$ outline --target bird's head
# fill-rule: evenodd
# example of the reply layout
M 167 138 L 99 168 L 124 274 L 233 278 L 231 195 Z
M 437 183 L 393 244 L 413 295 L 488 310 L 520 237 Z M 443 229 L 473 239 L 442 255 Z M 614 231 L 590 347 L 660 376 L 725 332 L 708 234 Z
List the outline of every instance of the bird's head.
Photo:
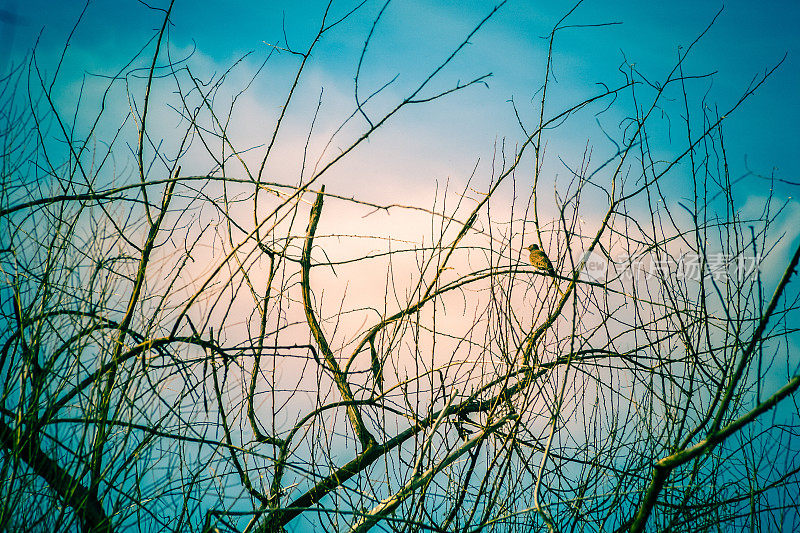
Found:
M 527 247 L 527 249 L 530 251 L 534 251 L 539 250 L 539 248 L 537 244 L 532 244 Z

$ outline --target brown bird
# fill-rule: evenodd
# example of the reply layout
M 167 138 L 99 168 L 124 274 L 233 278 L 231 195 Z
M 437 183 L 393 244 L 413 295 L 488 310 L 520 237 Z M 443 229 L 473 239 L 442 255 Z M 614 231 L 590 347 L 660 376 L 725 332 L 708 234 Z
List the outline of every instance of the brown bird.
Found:
M 537 244 L 531 244 L 528 248 L 530 255 L 530 263 L 537 269 L 544 272 L 553 277 L 553 283 L 562 295 L 565 295 L 557 285 L 556 274 L 551 262 L 545 253 L 541 250 Z
M 539 270 L 543 271 L 552 276 L 555 276 L 555 272 L 551 262 L 545 253 L 539 248 L 537 244 L 531 244 L 528 248 L 530 255 L 530 263 Z

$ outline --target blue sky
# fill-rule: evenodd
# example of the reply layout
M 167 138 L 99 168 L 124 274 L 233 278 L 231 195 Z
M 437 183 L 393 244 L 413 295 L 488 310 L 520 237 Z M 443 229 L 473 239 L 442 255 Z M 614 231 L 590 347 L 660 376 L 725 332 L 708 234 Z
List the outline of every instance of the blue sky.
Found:
M 431 84 L 423 96 L 490 72 L 487 86 L 477 85 L 427 105 L 407 107 L 323 179 L 328 191 L 377 203 L 399 203 L 430 207 L 447 182 L 451 191 L 460 191 L 476 167 L 475 189 L 484 189 L 491 175 L 492 155 L 497 143 L 512 147 L 523 139 L 510 99 L 527 125 L 536 122 L 550 28 L 574 5 L 568 2 L 511 1 L 505 4 Z M 800 212 L 797 194 L 800 172 L 796 126 L 800 121 L 800 40 L 795 35 L 800 19 L 798 3 L 774 2 L 762 6 L 740 1 L 726 4 L 713 27 L 695 47 L 684 66 L 687 74 L 715 76 L 686 82 L 694 121 L 698 120 L 701 103 L 724 110 L 739 98 L 753 78 L 787 58 L 766 84 L 724 123 L 727 155 L 733 181 L 749 172 L 780 178 L 774 183 L 753 176 L 739 181 L 734 207 L 745 216 L 757 216 L 771 187 L 777 204 L 789 203 L 772 236 L 780 239 L 769 274 L 777 278 L 799 232 L 793 220 Z M 545 115 L 552 115 L 599 92 L 598 81 L 614 87 L 623 81 L 619 68 L 625 58 L 651 80 L 661 81 L 673 67 L 680 51 L 699 36 L 723 6 L 716 2 L 643 3 L 586 1 L 568 19 L 574 25 L 621 23 L 600 27 L 569 28 L 559 33 L 555 43 L 553 73 Z M 167 49 L 173 60 L 184 58 L 201 79 L 219 76 L 245 54 L 250 54 L 231 74 L 215 103 L 222 110 L 272 51 L 268 43 L 284 46 L 284 31 L 291 47 L 304 50 L 318 29 L 325 2 L 178 2 L 173 9 Z M 326 149 L 327 139 L 354 109 L 353 79 L 365 37 L 383 2 L 367 2 L 359 12 L 324 36 L 314 52 L 290 109 L 267 174 L 274 181 L 297 183 L 306 135 L 322 90 L 324 104 L 317 118 L 311 160 L 329 158 L 361 133 L 367 124 L 359 118 Z M 368 94 L 396 76 L 397 80 L 367 107 L 374 117 L 396 105 L 434 69 L 496 5 L 484 1 L 450 2 L 422 0 L 392 1 L 377 27 L 361 68 L 361 94 Z M 64 117 L 71 117 L 84 80 L 80 125 L 90 125 L 107 80 L 96 75 L 115 75 L 152 37 L 163 21 L 162 13 L 135 1 L 100 0 L 90 3 L 73 37 L 55 89 L 57 105 Z M 36 57 L 43 71 L 52 76 L 64 43 L 85 5 L 81 2 L 1 0 L 0 64 L 18 64 L 40 36 Z M 597 117 L 598 107 L 587 109 L 547 135 L 547 162 L 542 173 L 554 181 L 569 182 L 567 165 L 579 165 L 586 146 L 591 146 L 594 166 L 613 155 L 615 148 L 605 135 L 620 138 L 629 103 Z M 238 104 L 231 131 L 239 149 L 266 145 L 298 63 L 297 55 L 275 54 Z M 651 127 L 654 154 L 667 160 L 686 149 L 682 103 L 677 92 L 662 100 L 670 119 L 659 117 Z M 166 82 L 149 121 L 156 138 L 171 142 L 178 119 L 165 103 L 175 96 Z M 120 83 L 107 105 L 104 135 L 112 136 L 130 107 L 125 89 Z M 671 190 L 673 212 L 685 216 L 678 203 L 688 199 L 688 173 L 680 166 L 661 182 Z M 396 238 L 418 240 L 422 228 L 403 224 L 387 218 L 380 230 Z M 521 190 L 497 192 L 501 202 L 509 206 L 512 193 L 524 199 L 530 180 L 529 164 L 522 174 Z M 212 166 L 207 158 L 182 161 L 184 173 L 206 173 Z M 553 187 L 547 182 L 548 196 L 542 207 L 547 220 L 556 220 Z M 357 214 L 349 227 L 341 217 L 341 233 L 371 231 Z M 355 1 L 333 2 L 331 19 L 351 10 Z M 605 210 L 605 201 L 581 208 L 590 217 Z M 153 45 L 134 64 L 147 69 Z M 260 160 L 258 148 L 247 154 L 255 167 Z M 721 197 L 712 209 L 725 210 Z M 501 221 L 509 214 L 493 212 Z
M 727 3 L 717 22 L 693 55 L 688 67 L 696 72 L 717 72 L 708 98 L 723 105 L 737 97 L 750 79 L 788 54 L 787 60 L 773 78 L 729 123 L 733 165 L 743 166 L 745 155 L 753 169 L 767 174 L 775 166 L 779 177 L 800 182 L 796 125 L 800 118 L 800 41 L 795 34 L 800 22 L 800 6 L 795 2 L 758 3 L 739 1 Z M 448 138 L 446 126 L 454 109 L 466 122 L 457 128 L 462 134 L 442 147 L 458 172 L 471 167 L 477 155 L 490 153 L 492 140 L 516 133 L 509 98 L 524 104 L 540 85 L 546 41 L 540 38 L 572 4 L 568 2 L 511 1 L 472 40 L 473 45 L 444 73 L 441 84 L 493 72 L 488 89 L 477 87 L 444 103 L 426 124 L 412 120 L 399 126 L 413 128 L 421 138 Z M 585 96 L 596 90 L 595 81 L 615 82 L 622 54 L 655 79 L 664 75 L 675 61 L 678 46 L 690 43 L 723 5 L 717 2 L 690 2 L 652 3 L 618 1 L 583 3 L 570 20 L 576 24 L 623 22 L 615 26 L 564 31 L 557 41 L 555 72 L 564 98 Z M 177 2 L 174 9 L 170 44 L 195 49 L 222 69 L 251 50 L 254 65 L 269 51 L 264 42 L 280 43 L 284 20 L 290 44 L 302 49 L 318 26 L 324 2 Z M 364 65 L 365 87 L 373 87 L 398 74 L 397 91 L 417 83 L 495 4 L 479 1 L 462 2 L 415 0 L 393 2 L 379 25 Z M 81 76 L 83 72 L 112 73 L 149 38 L 160 22 L 160 14 L 132 1 L 100 1 L 90 3 L 84 21 L 76 33 L 62 80 Z M 37 33 L 43 29 L 39 53 L 45 57 L 58 49 L 82 9 L 82 2 L 0 0 L 4 15 L 0 24 L 0 64 L 16 61 L 33 45 Z M 342 93 L 352 92 L 352 80 L 361 44 L 380 3 L 368 3 L 360 14 L 327 36 L 315 54 L 313 68 L 322 81 L 341 87 Z M 334 2 L 333 14 L 345 12 L 354 2 Z M 293 57 L 284 57 L 273 63 L 288 67 L 293 64 Z M 708 83 L 698 84 L 699 93 L 710 89 Z
M 701 103 L 724 110 L 739 98 L 753 78 L 787 58 L 767 83 L 724 123 L 727 155 L 733 181 L 749 172 L 780 178 L 772 186 L 776 202 L 790 204 L 772 237 L 782 237 L 771 272 L 777 276 L 798 232 L 792 220 L 800 211 L 797 195 L 800 172 L 796 126 L 800 121 L 800 40 L 795 35 L 800 19 L 798 3 L 774 2 L 764 6 L 742 1 L 723 4 L 612 2 L 586 1 L 568 19 L 574 25 L 621 23 L 599 27 L 566 28 L 555 40 L 553 73 L 545 115 L 552 115 L 600 91 L 598 82 L 614 87 L 624 80 L 618 69 L 625 59 L 651 80 L 662 81 L 675 64 L 679 52 L 698 37 L 722 8 L 715 24 L 693 50 L 685 64 L 686 74 L 715 76 L 686 82 L 694 121 L 698 120 Z M 491 72 L 487 85 L 477 85 L 430 104 L 407 107 L 323 179 L 328 191 L 378 203 L 399 203 L 430 207 L 446 182 L 458 191 L 477 167 L 476 189 L 483 189 L 490 178 L 493 149 L 501 141 L 511 148 L 523 139 L 510 99 L 527 125 L 536 122 L 550 28 L 574 5 L 568 2 L 508 1 L 470 41 L 470 45 L 429 85 L 423 96 Z M 223 110 L 271 52 L 270 43 L 285 47 L 284 34 L 293 48 L 304 50 L 318 29 L 325 2 L 178 2 L 173 9 L 167 49 L 173 60 L 184 58 L 201 79 L 217 77 L 247 53 L 247 57 L 232 73 L 215 103 Z M 434 69 L 496 5 L 481 1 L 458 2 L 399 0 L 391 3 L 377 27 L 361 68 L 361 95 L 368 94 L 396 76 L 397 80 L 366 108 L 374 117 L 396 105 Z M 366 122 L 358 119 L 326 149 L 326 141 L 354 109 L 353 80 L 365 37 L 383 2 L 367 2 L 359 12 L 324 36 L 314 52 L 288 114 L 268 176 L 284 183 L 297 183 L 303 146 L 322 90 L 324 103 L 315 124 L 317 140 L 311 143 L 311 160 L 328 158 L 363 132 Z M 99 1 L 90 3 L 73 37 L 56 85 L 56 101 L 63 115 L 71 117 L 83 80 L 82 115 L 89 125 L 107 80 L 96 75 L 114 75 L 152 38 L 164 15 L 136 1 Z M 51 76 L 65 41 L 85 4 L 78 2 L 0 0 L 3 12 L 0 64 L 18 63 L 40 37 L 37 55 L 43 70 Z M 597 116 L 598 107 L 583 111 L 547 135 L 546 177 L 569 182 L 567 165 L 578 166 L 587 145 L 592 148 L 594 166 L 612 156 L 616 147 L 605 136 L 619 137 L 631 106 Z M 239 149 L 266 145 L 298 63 L 297 55 L 275 54 L 238 104 L 231 131 Z M 680 95 L 674 92 L 662 100 L 670 118 L 659 117 L 651 128 L 654 155 L 669 159 L 687 148 Z M 733 201 L 741 214 L 757 215 L 772 184 L 752 176 L 741 181 Z M 172 87 L 156 95 L 158 104 L 149 124 L 169 143 L 177 117 L 166 105 Z M 661 182 L 672 189 L 672 211 L 684 215 L 677 203 L 688 199 L 688 173 L 679 167 Z M 108 136 L 114 133 L 130 104 L 121 83 L 106 112 Z M 183 172 L 208 173 L 211 164 L 207 160 L 183 161 Z M 357 3 L 345 0 L 332 4 L 331 19 L 347 12 Z M 548 182 L 549 196 L 543 207 L 547 218 L 555 220 L 555 201 Z M 134 66 L 148 68 L 152 45 Z M 396 221 L 386 220 L 386 232 L 400 233 Z M 255 166 L 260 158 L 258 149 L 249 153 Z M 364 221 L 357 215 L 352 232 Z

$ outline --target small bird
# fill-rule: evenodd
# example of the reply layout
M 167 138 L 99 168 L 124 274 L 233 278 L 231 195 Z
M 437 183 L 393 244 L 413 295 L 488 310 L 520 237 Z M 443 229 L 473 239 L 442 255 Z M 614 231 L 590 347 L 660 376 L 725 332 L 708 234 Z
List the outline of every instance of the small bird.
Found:
M 541 250 L 537 244 L 531 244 L 528 248 L 530 255 L 530 263 L 537 269 L 544 272 L 553 277 L 553 283 L 562 295 L 564 294 L 558 286 L 556 278 L 556 273 L 551 262 L 545 253 Z
M 530 263 L 539 270 L 543 271 L 552 276 L 555 276 L 555 272 L 551 262 L 545 253 L 539 248 L 537 244 L 531 244 L 528 248 L 530 255 Z

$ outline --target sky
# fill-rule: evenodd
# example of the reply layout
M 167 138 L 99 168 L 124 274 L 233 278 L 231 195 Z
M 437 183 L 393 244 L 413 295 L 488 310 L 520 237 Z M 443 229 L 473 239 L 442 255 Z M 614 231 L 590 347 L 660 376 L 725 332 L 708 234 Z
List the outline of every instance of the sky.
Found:
M 569 29 L 556 39 L 555 70 L 559 93 L 566 101 L 593 93 L 598 81 L 610 83 L 620 80 L 617 70 L 624 57 L 657 80 L 674 64 L 678 49 L 694 40 L 722 8 L 716 24 L 699 45 L 687 65 L 695 72 L 716 72 L 714 83 L 698 83 L 698 92 L 709 91 L 709 101 L 725 105 L 740 94 L 751 78 L 788 56 L 780 69 L 730 123 L 734 163 L 742 171 L 746 157 L 752 169 L 768 175 L 775 167 L 777 177 L 800 182 L 796 128 L 800 114 L 800 41 L 795 34 L 800 21 L 800 5 L 791 1 L 763 3 L 740 1 L 727 3 L 682 1 L 666 3 L 628 1 L 586 2 L 568 19 L 574 24 L 623 23 L 612 27 Z M 441 85 L 491 72 L 488 87 L 476 87 L 400 121 L 398 129 L 413 129 L 415 135 L 407 143 L 436 144 L 435 154 L 420 145 L 421 158 L 439 160 L 426 172 L 462 174 L 472 167 L 477 156 L 488 154 L 495 139 L 517 134 L 510 98 L 523 110 L 540 86 L 548 29 L 573 6 L 571 2 L 509 1 L 471 41 L 472 45 L 443 73 Z M 324 6 L 323 2 L 178 2 L 173 9 L 170 43 L 176 50 L 191 50 L 209 63 L 209 70 L 219 72 L 250 51 L 253 66 L 270 51 L 267 43 L 282 44 L 284 29 L 290 45 L 302 49 L 317 29 Z M 398 75 L 396 94 L 420 81 L 492 8 L 494 3 L 414 0 L 392 2 L 378 26 L 361 71 L 366 91 Z M 153 33 L 162 16 L 136 1 L 100 1 L 89 3 L 83 21 L 75 33 L 61 80 L 79 79 L 84 73 L 105 74 L 115 72 Z M 53 60 L 85 5 L 81 2 L 0 0 L 0 66 L 18 62 L 41 34 L 38 53 Z M 358 14 L 325 37 L 316 50 L 311 72 L 331 96 L 331 108 L 341 105 L 352 108 L 352 81 L 363 40 L 382 3 L 368 2 Z M 347 12 L 355 2 L 334 2 L 333 15 Z M 296 64 L 286 53 L 276 63 L 276 70 Z M 268 82 L 252 88 L 257 96 L 274 88 Z M 397 170 L 417 172 L 422 169 L 411 165 Z M 580 146 L 586 140 L 577 135 L 574 142 Z M 453 124 L 453 110 L 460 120 Z
M 800 6 L 795 2 L 773 2 L 763 5 L 743 1 L 647 3 L 621 0 L 611 2 L 587 1 L 577 6 L 555 41 L 547 113 L 551 115 L 599 92 L 603 84 L 612 87 L 624 81 L 619 69 L 625 60 L 653 82 L 665 79 L 681 53 L 716 20 L 684 64 L 685 73 L 702 76 L 686 83 L 695 121 L 702 105 L 722 111 L 738 100 L 754 78 L 784 61 L 765 84 L 724 123 L 727 154 L 733 180 L 751 173 L 778 178 L 774 183 L 751 176 L 742 179 L 734 202 L 741 213 L 757 213 L 768 193 L 789 206 L 778 230 L 786 234 L 775 255 L 777 270 L 799 233 L 791 221 L 800 211 L 796 198 L 800 175 L 796 126 L 800 121 L 800 41 L 795 34 L 800 22 Z M 420 94 L 426 96 L 488 73 L 486 81 L 426 105 L 408 106 L 325 178 L 327 191 L 376 203 L 393 202 L 431 207 L 445 186 L 460 191 L 477 167 L 477 189 L 485 188 L 496 147 L 505 143 L 507 152 L 523 139 L 512 102 L 525 124 L 536 123 L 550 28 L 574 6 L 571 2 L 510 1 L 501 6 L 464 49 Z M 65 2 L 0 0 L 0 66 L 20 64 L 35 45 L 37 62 L 48 77 L 53 75 L 65 42 L 80 16 L 55 84 L 55 101 L 64 116 L 72 116 L 79 95 L 87 127 L 110 75 L 116 75 L 152 37 L 163 21 L 163 12 L 136 1 Z M 186 61 L 200 78 L 211 79 L 235 65 L 217 102 L 223 109 L 277 46 L 303 50 L 318 31 L 325 2 L 178 2 L 174 3 L 167 43 L 160 57 Z M 361 98 L 393 80 L 366 108 L 373 118 L 397 104 L 449 55 L 497 4 L 481 1 L 398 0 L 389 4 L 375 30 L 360 71 Z M 312 159 L 325 160 L 361 133 L 366 123 L 358 118 L 326 148 L 325 142 L 354 109 L 353 81 L 364 42 L 384 2 L 367 2 L 354 15 L 323 36 L 313 54 L 291 106 L 268 174 L 276 181 L 296 183 L 304 144 L 313 120 L 319 140 L 311 143 Z M 297 56 L 283 52 L 273 55 L 239 102 L 231 131 L 240 147 L 265 145 L 299 61 Z M 599 116 L 595 106 L 548 134 L 546 175 L 564 180 L 569 166 L 578 165 L 588 144 L 596 165 L 616 149 L 606 136 L 620 137 L 626 115 L 613 109 Z M 681 124 L 682 104 L 672 93 L 664 102 L 663 132 L 654 127 L 654 153 L 668 159 L 686 148 L 685 127 Z M 109 98 L 110 135 L 130 105 L 123 90 Z M 169 143 L 176 119 L 164 105 L 149 119 Z M 680 170 L 664 180 L 676 193 L 675 211 L 688 178 Z M 401 239 L 404 226 L 387 219 L 374 222 L 375 228 Z M 350 11 L 357 2 L 333 2 L 328 20 Z M 208 160 L 184 161 L 184 172 L 207 172 Z M 341 233 L 358 232 L 360 215 L 339 223 Z M 153 44 L 133 66 L 147 68 Z M 544 211 L 554 214 L 556 201 L 548 199 Z M 314 112 L 321 97 L 323 105 L 315 120 Z M 258 162 L 257 149 L 247 156 Z
M 784 61 L 765 84 L 724 123 L 727 154 L 733 180 L 751 173 L 779 178 L 775 183 L 751 176 L 741 180 L 734 202 L 741 214 L 758 214 L 768 193 L 788 207 L 778 225 L 773 278 L 779 275 L 799 231 L 792 220 L 800 215 L 797 191 L 800 181 L 796 127 L 800 120 L 800 41 L 795 34 L 800 22 L 800 6 L 795 2 L 703 2 L 648 3 L 622 0 L 609 2 L 585 1 L 567 19 L 572 26 L 556 36 L 546 113 L 551 115 L 599 92 L 602 83 L 612 87 L 624 81 L 619 69 L 625 60 L 652 81 L 662 80 L 674 66 L 678 56 L 716 20 L 685 62 L 685 72 L 703 77 L 686 82 L 695 121 L 702 105 L 723 110 L 735 103 L 754 78 Z M 526 125 L 537 121 L 549 29 L 575 5 L 570 2 L 511 1 L 505 3 L 421 94 L 425 96 L 489 73 L 487 81 L 428 104 L 407 107 L 325 178 L 326 191 L 378 203 L 398 203 L 432 207 L 445 188 L 459 192 L 477 167 L 475 188 L 486 190 L 494 152 L 505 142 L 507 152 L 523 139 L 512 102 Z M 249 80 L 276 46 L 304 49 L 318 31 L 325 2 L 249 1 L 230 3 L 177 1 L 174 5 L 166 44 L 161 59 L 184 60 L 203 80 L 218 76 L 236 64 L 216 102 L 221 107 L 248 83 L 248 92 L 239 98 L 231 132 L 239 146 L 265 146 L 298 64 L 297 55 L 274 53 L 252 85 Z M 0 66 L 19 64 L 36 44 L 37 65 L 51 78 L 66 41 L 80 15 L 55 86 L 55 101 L 64 116 L 84 116 L 84 129 L 90 124 L 109 76 L 116 75 L 149 41 L 163 22 L 163 12 L 136 1 L 67 2 L 0 0 Z M 364 41 L 384 2 L 368 2 L 350 18 L 327 33 L 317 45 L 290 108 L 268 175 L 277 182 L 296 183 L 308 130 L 313 120 L 318 139 L 311 143 L 311 159 L 326 160 L 363 132 L 365 121 L 357 119 L 326 148 L 327 139 L 354 109 L 353 81 Z M 368 113 L 374 117 L 396 105 L 455 49 L 496 4 L 483 1 L 398 0 L 389 4 L 375 30 L 361 67 L 360 88 L 362 98 L 394 79 L 368 106 Z M 567 166 L 578 166 L 588 144 L 597 165 L 616 150 L 607 136 L 619 138 L 630 108 L 598 115 L 595 106 L 548 133 L 546 175 L 567 182 Z M 682 104 L 673 93 L 663 100 L 668 118 L 659 117 L 663 132 L 654 127 L 654 153 L 667 159 L 686 149 Z M 427 222 L 398 223 L 396 218 L 373 218 L 368 230 L 419 242 L 416 233 L 430 229 Z M 113 134 L 130 105 L 124 89 L 109 94 L 106 135 Z M 149 120 L 169 144 L 177 119 L 162 103 Z M 677 203 L 688 198 L 686 173 L 679 169 L 663 181 L 674 192 L 673 212 L 682 213 Z M 339 218 L 337 230 L 343 234 L 364 232 L 362 214 Z M 183 172 L 205 173 L 209 168 L 208 159 L 183 161 Z M 352 10 L 356 1 L 334 1 L 328 20 Z M 552 192 L 542 206 L 548 218 L 555 219 L 555 199 Z M 148 67 L 153 44 L 133 65 Z M 154 95 L 154 101 L 168 101 L 169 90 Z M 245 156 L 257 168 L 258 149 Z M 314 112 L 321 97 L 324 104 L 315 120 Z M 73 113 L 80 94 L 81 113 Z

